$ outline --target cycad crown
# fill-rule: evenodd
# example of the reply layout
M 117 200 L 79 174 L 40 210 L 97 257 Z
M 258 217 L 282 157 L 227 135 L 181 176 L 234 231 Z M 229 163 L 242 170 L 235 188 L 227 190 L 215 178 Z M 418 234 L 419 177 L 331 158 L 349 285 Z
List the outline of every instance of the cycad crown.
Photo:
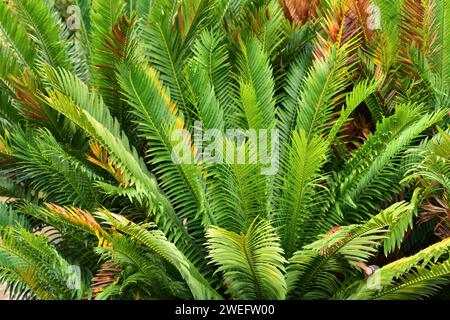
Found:
M 450 4 L 444 0 L 307 1 L 299 0 L 185 0 L 179 1 L 73 0 L 69 9 L 61 1 L 31 0 L 0 1 L 0 198 L 0 268 L 0 278 L 15 299 L 424 299 L 448 289 L 450 270 L 450 224 L 448 218 L 450 203 Z M 258 139 L 264 130 L 277 133 L 278 140 L 265 141 L 265 149 L 276 152 L 275 173 L 262 175 L 263 164 L 256 162 L 197 161 L 208 144 L 196 141 L 200 123 L 202 130 L 257 132 Z M 192 162 L 175 163 L 172 151 L 181 145 L 190 153 Z M 250 137 L 245 137 L 241 146 L 245 160 L 260 154 L 262 146 L 252 151 Z M 177 132 L 183 132 L 180 142 L 172 139 Z M 232 143 L 227 137 L 217 147 Z M 367 268 L 368 263 L 381 268 Z

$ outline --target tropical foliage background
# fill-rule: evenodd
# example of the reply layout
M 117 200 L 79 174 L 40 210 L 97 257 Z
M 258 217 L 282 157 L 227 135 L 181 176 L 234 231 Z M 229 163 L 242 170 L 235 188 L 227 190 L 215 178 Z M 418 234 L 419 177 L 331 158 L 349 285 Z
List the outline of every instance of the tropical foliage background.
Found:
M 61 1 L 39 0 L 0 1 L 0 195 L 9 201 L 0 204 L 0 277 L 12 299 L 401 299 L 448 298 L 450 269 L 450 133 L 449 129 L 450 83 L 450 4 L 448 0 L 146 0 L 83 0 Z M 185 129 L 193 133 L 196 120 L 206 128 L 280 129 L 280 169 L 275 176 L 260 175 L 260 164 L 175 164 L 171 157 L 173 130 Z

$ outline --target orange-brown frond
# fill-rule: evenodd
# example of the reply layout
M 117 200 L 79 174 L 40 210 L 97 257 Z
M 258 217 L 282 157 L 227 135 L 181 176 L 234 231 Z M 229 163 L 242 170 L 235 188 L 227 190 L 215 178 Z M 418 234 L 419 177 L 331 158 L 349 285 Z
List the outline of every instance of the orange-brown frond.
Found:
M 16 93 L 16 97 L 21 103 L 21 108 L 22 113 L 31 118 L 42 121 L 47 122 L 48 118 L 45 116 L 39 101 L 38 98 L 37 85 L 33 77 L 29 72 L 25 72 L 23 78 L 11 77 L 11 79 L 15 85 Z
M 121 168 L 116 165 L 111 159 L 108 152 L 104 147 L 100 145 L 98 141 L 92 140 L 90 142 L 90 146 L 92 154 L 88 156 L 88 161 L 100 167 L 108 172 L 119 182 L 121 187 L 125 187 L 126 188 L 131 186 L 131 183 L 125 177 L 123 172 Z
M 79 226 L 80 226 L 99 236 L 104 236 L 108 234 L 93 217 L 90 213 L 82 209 L 73 207 L 62 207 L 55 204 L 46 203 L 46 207 L 52 215 L 56 215 L 62 217 L 67 220 L 72 222 Z
M 280 3 L 286 16 L 290 22 L 298 25 L 302 25 L 309 21 L 315 21 L 317 17 L 318 9 L 320 4 L 320 0 L 280 0 Z
M 92 279 L 91 289 L 92 287 L 93 297 L 95 298 L 107 287 L 117 282 L 120 274 L 123 270 L 121 265 L 109 262 L 107 262 L 102 264 Z

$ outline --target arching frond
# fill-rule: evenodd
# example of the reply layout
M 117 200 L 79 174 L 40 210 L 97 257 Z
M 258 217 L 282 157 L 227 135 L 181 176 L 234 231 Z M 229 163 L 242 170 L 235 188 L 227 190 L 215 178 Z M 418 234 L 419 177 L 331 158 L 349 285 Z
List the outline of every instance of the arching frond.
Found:
M 404 221 L 408 221 L 407 225 L 411 222 L 414 205 L 404 203 L 396 203 L 378 214 L 363 225 L 351 225 L 339 228 L 335 232 L 325 235 L 320 239 L 296 252 L 290 260 L 291 264 L 288 268 L 287 278 L 289 291 L 292 297 L 307 299 L 318 299 L 329 298 L 341 285 L 341 280 L 336 276 L 337 272 L 348 276 L 352 271 L 347 265 L 357 266 L 359 262 L 366 262 L 371 257 L 378 252 L 377 247 L 383 242 L 388 250 L 398 241 L 402 238 L 405 231 Z
M 362 282 L 353 294 L 348 297 L 348 299 L 375 299 L 388 300 L 392 299 L 396 300 L 403 299 L 422 299 L 436 294 L 442 286 L 448 285 L 449 281 L 450 273 L 449 247 L 450 239 L 446 239 L 427 248 L 412 256 L 400 259 L 377 270 L 367 281 Z
M 14 56 L 21 65 L 29 69 L 32 69 L 35 53 L 31 44 L 30 38 L 27 34 L 24 26 L 20 23 L 16 14 L 10 9 L 5 1 L 0 2 L 0 27 L 3 43 L 2 47 L 6 47 L 13 52 Z
M 131 290 L 130 294 L 136 294 L 135 289 L 141 287 L 143 292 L 148 296 L 141 297 L 151 299 L 190 298 L 188 291 L 183 282 L 175 280 L 168 273 L 161 258 L 157 255 L 150 252 L 135 242 L 123 236 L 113 238 L 111 246 L 97 248 L 102 255 L 103 260 L 108 261 L 108 265 L 118 265 L 123 266 L 123 271 L 119 273 L 115 270 L 111 270 L 113 274 L 117 277 L 115 281 L 108 286 L 99 287 L 99 281 L 96 282 L 96 289 L 97 299 L 107 299 L 115 296 L 115 290 L 112 293 L 109 288 L 118 286 L 116 282 L 120 281 L 120 288 L 117 296 L 127 298 L 126 294 Z M 104 280 L 107 274 L 102 273 L 101 276 Z
M 327 128 L 326 124 L 332 119 L 333 108 L 343 97 L 343 90 L 350 79 L 348 77 L 348 73 L 352 65 L 348 60 L 349 56 L 348 47 L 344 47 L 339 49 L 333 48 L 323 60 L 317 58 L 313 64 L 312 68 L 304 81 L 301 97 L 301 101 L 298 108 L 296 128 L 302 129 L 305 131 L 308 138 L 316 134 L 326 133 Z
M 63 67 L 69 70 L 71 69 L 70 61 L 66 45 L 63 41 L 66 37 L 66 29 L 55 12 L 43 1 L 23 0 L 15 0 L 14 2 L 18 13 L 23 21 L 30 30 L 31 37 L 38 49 L 38 57 L 41 62 L 50 64 L 54 67 Z
M 18 128 L 13 135 L 13 139 L 10 143 L 9 149 L 9 155 L 16 159 L 17 170 L 14 172 L 16 181 L 20 183 L 29 183 L 34 189 L 42 193 L 46 200 L 64 205 L 71 204 L 89 209 L 95 208 L 99 201 L 97 194 L 98 190 L 94 188 L 92 183 L 96 180 L 103 180 L 77 159 L 66 152 L 58 143 L 50 132 L 42 130 L 25 132 L 21 132 Z
M 185 94 L 186 94 L 186 84 L 182 76 L 183 72 L 182 61 L 188 57 L 186 50 L 182 45 L 182 41 L 180 33 L 174 32 L 172 27 L 174 22 L 174 9 L 171 4 L 163 1 L 158 1 L 153 4 L 152 12 L 149 20 L 148 25 L 142 26 L 142 38 L 145 44 L 146 54 L 151 65 L 154 68 L 159 72 L 162 83 L 170 89 L 170 94 L 175 104 L 180 110 L 189 126 L 190 122 L 190 112 Z
M 210 31 L 204 30 L 197 41 L 193 44 L 193 63 L 197 65 L 199 69 L 206 73 L 210 83 L 219 102 L 225 113 L 225 117 L 228 118 L 230 109 L 232 102 L 230 98 L 230 85 L 232 81 L 230 74 L 231 70 L 231 66 L 229 62 L 229 57 L 225 43 L 225 36 L 218 31 Z
M 275 126 L 274 86 L 272 72 L 270 68 L 268 58 L 259 41 L 255 39 L 250 39 L 247 43 L 242 46 L 242 56 L 239 64 L 241 72 L 240 77 L 240 88 L 239 92 L 243 114 L 245 115 L 245 123 L 249 128 L 256 129 L 269 129 Z
M 94 1 L 91 10 L 91 18 L 93 26 L 90 36 L 92 40 L 91 68 L 93 72 L 93 78 L 91 84 L 102 96 L 105 103 L 109 108 L 113 117 L 114 115 L 125 129 L 131 126 L 131 120 L 128 113 L 129 107 L 122 101 L 121 88 L 117 81 L 116 76 L 117 71 L 116 65 L 124 61 L 129 53 L 129 46 L 132 45 L 131 33 L 135 27 L 135 21 L 127 19 L 124 14 L 124 1 L 105 0 L 107 1 Z
M 432 126 L 446 115 L 444 111 L 433 114 L 423 116 L 419 119 L 421 115 L 419 110 L 411 106 L 398 106 L 396 114 L 380 123 L 374 135 L 370 136 L 368 140 L 354 155 L 347 163 L 341 173 L 339 184 L 338 198 L 327 219 L 329 219 L 327 226 L 323 226 L 323 230 L 331 228 L 333 223 L 338 224 L 345 219 L 349 221 L 355 221 L 356 214 L 369 213 L 381 204 L 372 201 L 371 194 L 377 194 L 377 198 L 389 200 L 393 192 L 397 192 L 402 177 L 398 170 L 400 168 L 405 172 L 407 166 L 401 167 L 401 158 L 407 148 L 423 131 Z M 395 185 L 392 181 L 398 181 Z M 341 203 L 346 203 L 343 207 Z
M 429 180 L 430 183 L 438 183 L 440 188 L 444 189 L 450 195 L 450 135 L 438 127 L 439 131 L 439 134 L 435 136 L 434 140 L 428 142 L 425 148 L 419 148 L 411 150 L 411 153 L 417 154 L 422 158 L 421 162 L 411 167 L 411 169 L 406 173 L 404 181 L 423 178 Z
M 179 272 L 188 285 L 194 298 L 199 299 L 221 299 L 220 295 L 213 289 L 205 278 L 201 274 L 198 270 L 172 243 L 167 240 L 162 232 L 154 228 L 154 224 L 141 225 L 137 225 L 120 216 L 112 214 L 106 211 L 102 211 L 95 214 L 101 219 L 125 234 L 138 243 L 150 249 L 175 267 Z
M 187 135 L 184 123 L 180 118 L 178 111 L 172 101 L 170 96 L 159 80 L 158 75 L 155 70 L 148 66 L 131 65 L 130 67 L 124 66 L 120 68 L 119 83 L 127 94 L 127 98 L 139 120 L 135 121 L 140 125 L 141 133 L 153 147 L 148 154 L 149 161 L 155 168 L 155 173 L 159 179 L 161 187 L 178 213 L 179 219 L 187 221 L 187 227 L 192 236 L 196 238 L 201 237 L 202 229 L 200 224 L 202 215 L 208 215 L 205 201 L 205 192 L 202 186 L 202 178 L 200 170 L 195 164 L 195 149 Z M 184 162 L 186 155 L 190 161 Z M 189 191 L 183 195 L 188 189 Z
M 50 106 L 64 114 L 104 146 L 108 151 L 114 164 L 120 167 L 127 183 L 126 188 L 134 187 L 145 200 L 148 206 L 148 212 L 156 215 L 156 219 L 163 227 L 166 232 L 175 242 L 180 241 L 180 245 L 187 251 L 190 246 L 194 245 L 191 236 L 180 237 L 187 232 L 166 196 L 160 191 L 155 178 L 148 170 L 134 148 L 130 146 L 127 136 L 122 132 L 117 120 L 111 117 L 100 96 L 88 90 L 87 86 L 70 74 L 61 70 L 59 72 L 53 69 L 49 69 L 49 78 L 58 90 L 50 91 L 47 100 Z M 190 248 L 189 252 L 198 256 L 202 251 Z
M 288 161 L 285 165 L 286 176 L 282 178 L 282 186 L 280 187 L 283 192 L 280 201 L 280 214 L 276 216 L 276 219 L 280 219 L 279 223 L 280 227 L 279 233 L 282 234 L 283 246 L 286 251 L 287 256 L 291 256 L 296 250 L 304 244 L 309 232 L 304 229 L 309 219 L 315 219 L 309 213 L 314 202 L 313 197 L 316 194 L 319 182 L 323 178 L 319 171 L 326 159 L 327 145 L 325 140 L 320 137 L 314 137 L 308 140 L 305 132 L 301 129 L 300 133 L 294 132 Z
M 79 299 L 83 295 L 85 288 L 81 278 L 75 279 L 69 277 L 77 277 L 74 270 L 70 264 L 60 256 L 56 250 L 48 244 L 48 239 L 44 236 L 38 236 L 22 228 L 5 227 L 1 225 L 0 230 L 0 279 L 10 285 L 10 292 L 13 297 L 24 297 L 38 299 Z M 75 280 L 80 282 L 76 285 L 67 285 Z
M 212 227 L 207 231 L 208 241 L 208 247 L 212 261 L 219 266 L 218 271 L 223 273 L 225 283 L 228 288 L 228 292 L 233 298 L 242 299 L 284 299 L 286 292 L 286 287 L 283 274 L 285 261 L 282 255 L 282 250 L 277 236 L 274 229 L 267 220 L 260 220 L 256 219 L 250 226 L 245 234 L 238 234 L 216 227 Z

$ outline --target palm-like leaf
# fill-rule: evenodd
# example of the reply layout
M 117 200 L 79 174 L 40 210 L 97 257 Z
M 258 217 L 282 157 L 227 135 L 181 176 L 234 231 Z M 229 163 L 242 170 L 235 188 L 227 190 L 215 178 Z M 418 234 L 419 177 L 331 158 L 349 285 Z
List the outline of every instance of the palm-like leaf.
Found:
M 292 264 L 289 266 L 287 279 L 291 296 L 300 297 L 306 299 L 329 298 L 332 293 L 340 288 L 341 283 L 336 273 L 346 274 L 352 271 L 345 267 L 348 264 L 356 266 L 358 262 L 365 262 L 377 252 L 377 247 L 384 241 L 387 253 L 391 250 L 393 244 L 397 243 L 402 237 L 412 218 L 414 205 L 402 203 L 397 203 L 384 210 L 363 225 L 352 225 L 343 227 L 330 235 L 326 235 L 321 239 L 304 247 L 304 249 L 296 252 L 290 260 Z
M 138 225 L 134 224 L 120 216 L 114 215 L 106 211 L 96 213 L 97 216 L 106 222 L 125 234 L 138 243 L 147 247 L 171 264 L 178 270 L 189 286 L 194 298 L 199 299 L 221 299 L 220 295 L 215 291 L 192 263 L 177 249 L 173 243 L 169 242 L 161 231 L 155 229 L 150 230 L 156 226 L 151 224 L 145 225 Z
M 286 292 L 286 287 L 283 274 L 285 261 L 282 255 L 282 250 L 277 236 L 274 229 L 268 221 L 256 219 L 249 227 L 246 234 L 239 234 L 215 227 L 209 229 L 207 233 L 208 239 L 208 246 L 212 262 L 219 265 L 218 271 L 223 273 L 225 283 L 228 288 L 228 292 L 235 298 L 244 299 L 284 299 Z
M 376 283 L 369 280 L 365 283 L 361 283 L 355 292 L 348 299 L 418 299 L 428 297 L 435 294 L 443 286 L 448 284 L 450 273 L 450 262 L 448 258 L 449 246 L 449 238 L 431 246 L 410 257 L 402 258 L 375 271 L 371 279 L 377 279 Z M 442 261 L 437 260 L 442 257 Z
M 47 63 L 55 67 L 63 67 L 70 70 L 71 66 L 67 49 L 63 40 L 66 36 L 67 38 L 65 27 L 59 28 L 54 27 L 62 24 L 57 15 L 54 11 L 52 11 L 43 1 L 18 0 L 13 2 L 15 3 L 18 13 L 31 31 L 31 37 L 36 44 L 38 49 L 38 57 L 41 62 Z

